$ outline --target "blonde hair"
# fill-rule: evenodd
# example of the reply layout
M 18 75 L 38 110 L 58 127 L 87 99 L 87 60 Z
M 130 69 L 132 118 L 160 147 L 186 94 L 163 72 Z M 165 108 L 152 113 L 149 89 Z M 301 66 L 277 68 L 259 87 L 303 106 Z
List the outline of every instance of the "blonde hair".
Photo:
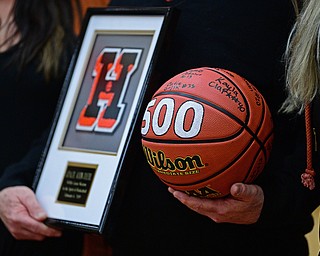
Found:
M 292 3 L 296 14 L 297 16 L 299 12 L 299 4 L 297 0 L 291 0 Z
M 42 53 L 41 61 L 38 67 L 39 71 L 43 70 L 44 74 L 46 80 L 50 80 L 51 76 L 55 77 L 59 76 L 59 66 L 61 63 L 60 56 L 62 56 L 63 52 L 63 39 L 65 36 L 65 32 L 62 26 L 57 26 L 51 36 L 51 40 L 47 41 L 43 48 Z
M 282 111 L 288 113 L 296 110 L 302 112 L 306 104 L 309 104 L 314 98 L 319 91 L 320 86 L 319 57 L 320 15 L 320 0 L 305 0 L 300 13 L 298 14 L 296 22 L 289 37 L 288 43 L 285 55 L 286 61 L 286 84 L 288 92 L 288 96 L 281 108 Z M 293 1 L 296 7 L 298 8 L 297 1 Z

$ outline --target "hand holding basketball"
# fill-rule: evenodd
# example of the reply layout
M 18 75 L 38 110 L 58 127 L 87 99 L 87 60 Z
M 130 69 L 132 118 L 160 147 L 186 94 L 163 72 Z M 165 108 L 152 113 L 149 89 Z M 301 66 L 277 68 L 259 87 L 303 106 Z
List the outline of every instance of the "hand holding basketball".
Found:
M 167 81 L 154 94 L 145 111 L 141 129 L 143 149 L 147 160 L 155 174 L 167 185 L 177 190 L 183 191 L 190 195 L 208 198 L 216 198 L 228 195 L 232 184 L 239 182 L 250 183 L 261 173 L 268 160 L 271 149 L 273 137 L 273 123 L 267 104 L 259 91 L 245 79 L 230 71 L 216 68 L 197 68 L 180 73 Z
M 231 194 L 230 196 L 213 200 L 209 199 L 193 197 L 189 196 L 184 193 L 169 188 L 169 192 L 182 203 L 198 213 L 208 217 L 218 223 L 250 224 L 256 223 L 260 216 L 264 201 L 264 195 L 262 189 L 256 185 L 248 185 L 240 183 L 232 184 L 231 190 Z

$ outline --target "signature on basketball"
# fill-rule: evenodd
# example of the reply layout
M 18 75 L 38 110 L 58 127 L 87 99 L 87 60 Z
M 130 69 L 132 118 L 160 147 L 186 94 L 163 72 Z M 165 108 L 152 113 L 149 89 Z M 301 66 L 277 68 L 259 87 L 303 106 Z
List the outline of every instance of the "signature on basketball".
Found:
M 209 82 L 209 86 L 213 88 L 219 92 L 227 97 L 235 103 L 237 104 L 237 108 L 242 112 L 244 112 L 246 109 L 243 103 L 244 102 L 241 102 L 238 96 L 239 96 L 239 93 L 236 87 L 230 84 L 225 78 L 221 77 L 213 81 Z
M 165 91 L 182 90 L 180 89 L 185 88 L 192 89 L 196 87 L 197 86 L 193 83 L 185 83 L 177 81 L 173 82 L 168 82 L 164 88 L 162 89 Z
M 259 106 L 261 106 L 262 102 L 261 104 L 262 100 L 262 96 L 261 95 L 256 88 L 249 83 L 246 79 L 244 79 L 247 85 L 250 90 L 250 91 L 254 92 L 256 105 Z
M 181 74 L 181 78 L 184 78 L 191 79 L 195 77 L 199 77 L 202 76 L 203 70 L 201 69 L 190 69 L 192 70 L 188 70 L 184 72 Z

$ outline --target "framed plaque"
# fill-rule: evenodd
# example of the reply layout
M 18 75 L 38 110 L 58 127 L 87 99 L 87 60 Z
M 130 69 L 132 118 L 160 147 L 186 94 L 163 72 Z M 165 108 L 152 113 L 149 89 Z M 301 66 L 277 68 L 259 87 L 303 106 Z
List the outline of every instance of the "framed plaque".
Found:
M 68 227 L 93 232 L 102 233 L 114 196 L 122 169 L 125 161 L 128 157 L 128 146 L 132 139 L 134 130 L 140 129 L 140 125 L 137 121 L 144 98 L 149 88 L 149 82 L 162 45 L 172 12 L 171 8 L 109 8 L 92 8 L 87 11 L 78 46 L 68 71 L 62 91 L 48 141 L 37 171 L 34 183 L 34 187 L 37 198 L 48 215 L 47 224 L 60 227 Z

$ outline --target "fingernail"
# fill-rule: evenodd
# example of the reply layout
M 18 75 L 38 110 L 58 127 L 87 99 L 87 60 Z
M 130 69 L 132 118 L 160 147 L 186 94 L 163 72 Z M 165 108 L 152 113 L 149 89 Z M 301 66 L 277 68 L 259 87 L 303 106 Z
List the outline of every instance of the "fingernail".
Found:
M 241 194 L 242 190 L 242 186 L 238 185 L 236 185 L 235 188 L 235 195 L 237 196 Z
M 35 214 L 35 218 L 41 220 L 48 218 L 47 217 L 46 213 L 44 212 L 38 212 Z

